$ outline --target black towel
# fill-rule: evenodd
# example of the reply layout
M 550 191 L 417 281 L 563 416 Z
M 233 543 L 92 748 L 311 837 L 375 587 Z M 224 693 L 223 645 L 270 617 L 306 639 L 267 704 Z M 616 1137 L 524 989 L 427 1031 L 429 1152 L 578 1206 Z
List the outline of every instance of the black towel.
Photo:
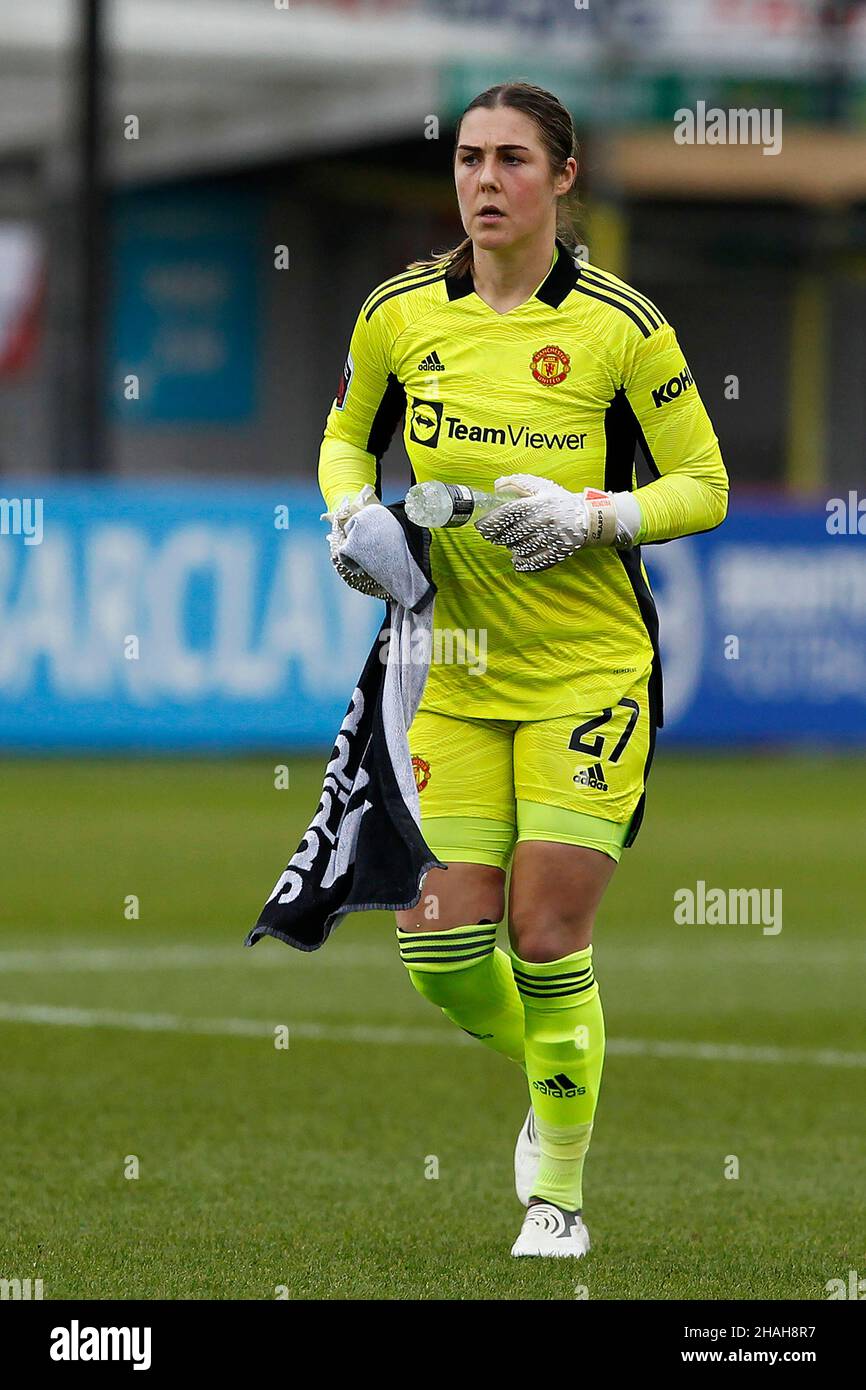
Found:
M 385 509 L 401 525 L 406 544 L 405 577 L 395 584 L 392 570 L 377 576 L 395 596 L 359 677 L 329 759 L 317 811 L 244 944 L 250 947 L 266 934 L 306 952 L 321 948 L 342 915 L 356 910 L 400 910 L 418 903 L 424 876 L 431 867 L 444 867 L 424 842 L 419 826 L 418 802 L 405 733 L 420 699 L 427 668 L 418 671 L 418 643 L 411 640 L 420 628 L 430 634 L 435 587 L 430 578 L 429 532 L 407 521 L 402 502 Z M 372 574 L 377 556 L 356 554 Z M 388 631 L 388 664 L 382 661 L 383 636 Z M 380 521 L 393 532 L 394 522 L 383 516 Z

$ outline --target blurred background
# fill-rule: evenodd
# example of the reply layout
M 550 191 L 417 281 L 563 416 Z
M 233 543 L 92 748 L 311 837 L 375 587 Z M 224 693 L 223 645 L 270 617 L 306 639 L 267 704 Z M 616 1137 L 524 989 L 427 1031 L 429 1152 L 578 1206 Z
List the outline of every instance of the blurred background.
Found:
M 519 1210 L 510 1187 L 511 1145 L 527 1107 L 523 1075 L 448 1024 L 409 988 L 386 914 L 361 914 L 311 957 L 269 941 L 245 953 L 241 943 L 314 813 L 325 760 L 383 611 L 332 574 L 315 480 L 319 446 L 357 312 L 374 285 L 462 239 L 450 166 L 456 118 L 487 85 L 521 78 L 551 88 L 572 111 L 580 141 L 581 240 L 591 260 L 631 281 L 673 322 L 719 438 L 732 483 L 730 516 L 718 531 L 643 549 L 661 614 L 667 714 L 650 783 L 646 824 L 602 905 L 596 947 L 608 1023 L 606 1081 L 586 1177 L 594 1246 L 592 1298 L 824 1298 L 828 1280 L 866 1269 L 866 1243 L 850 1193 L 863 1190 L 863 832 L 866 788 L 866 1 L 857 0 L 246 0 L 0 0 L 0 1009 L 4 1054 L 2 1279 L 44 1279 L 44 1297 L 575 1297 L 566 1261 L 508 1262 Z M 674 894 L 699 884 L 783 893 L 783 923 L 678 924 Z M 677 142 L 679 112 L 753 111 L 771 139 L 746 143 Z M 410 471 L 398 432 L 383 463 L 387 499 L 404 494 Z M 738 1182 L 721 1165 L 731 1154 L 743 1162 Z

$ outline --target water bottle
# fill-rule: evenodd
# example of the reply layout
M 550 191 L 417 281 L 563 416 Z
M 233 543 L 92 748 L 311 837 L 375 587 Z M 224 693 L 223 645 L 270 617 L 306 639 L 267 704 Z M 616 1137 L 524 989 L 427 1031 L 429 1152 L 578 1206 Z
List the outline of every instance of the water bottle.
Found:
M 406 494 L 405 509 L 407 517 L 416 525 L 429 528 L 452 527 L 462 526 L 474 522 L 508 501 L 513 500 L 524 494 L 509 488 L 495 494 L 460 484 L 450 484 L 432 480 L 414 484 Z

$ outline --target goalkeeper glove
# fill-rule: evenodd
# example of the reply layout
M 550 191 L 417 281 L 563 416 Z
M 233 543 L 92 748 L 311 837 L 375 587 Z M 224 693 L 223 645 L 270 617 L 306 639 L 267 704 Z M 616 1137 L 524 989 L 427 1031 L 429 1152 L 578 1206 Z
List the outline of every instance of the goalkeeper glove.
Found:
M 337 573 L 349 587 L 367 595 L 388 600 L 390 596 L 384 588 L 353 561 L 340 555 L 340 550 L 347 538 L 349 529 L 353 526 L 363 522 L 364 509 L 381 504 L 371 484 L 366 484 L 354 498 L 344 496 L 338 507 L 322 514 L 321 519 L 331 521 L 331 529 L 328 536 L 331 561 Z
M 550 568 L 581 548 L 604 545 L 629 547 L 634 544 L 641 525 L 640 507 L 631 492 L 612 493 L 586 487 L 582 493 L 574 493 L 547 479 L 525 474 L 503 476 L 496 481 L 495 491 L 520 489 L 525 495 L 500 506 L 475 523 L 480 534 L 491 543 L 508 547 L 511 551 L 514 569 L 520 572 L 533 572 Z

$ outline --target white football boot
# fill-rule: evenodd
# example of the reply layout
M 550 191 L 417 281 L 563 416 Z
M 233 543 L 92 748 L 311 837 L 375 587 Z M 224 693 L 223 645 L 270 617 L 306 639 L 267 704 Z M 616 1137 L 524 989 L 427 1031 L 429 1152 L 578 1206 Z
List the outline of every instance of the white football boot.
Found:
M 528 1205 L 535 1179 L 537 1175 L 541 1154 L 537 1131 L 535 1126 L 533 1110 L 531 1105 L 517 1139 L 514 1154 L 514 1163 L 515 1185 L 517 1197 L 524 1206 Z
M 583 1257 L 590 1250 L 590 1238 L 579 1211 L 573 1213 L 564 1211 L 551 1202 L 538 1200 L 528 1208 L 520 1233 L 511 1250 L 511 1256 Z

